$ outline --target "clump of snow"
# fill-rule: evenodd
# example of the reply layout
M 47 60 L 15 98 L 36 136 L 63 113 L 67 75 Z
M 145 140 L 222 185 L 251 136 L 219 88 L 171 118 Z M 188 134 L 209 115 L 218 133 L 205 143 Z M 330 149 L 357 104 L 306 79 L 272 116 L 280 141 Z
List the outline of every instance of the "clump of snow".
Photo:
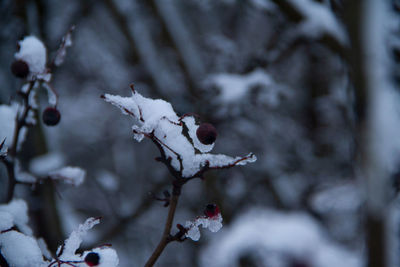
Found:
M 226 103 L 231 103 L 241 101 L 249 91 L 249 88 L 254 87 L 259 85 L 264 86 L 271 86 L 273 82 L 270 76 L 264 71 L 260 69 L 253 70 L 254 71 L 244 75 L 232 74 L 228 74 L 224 73 L 212 75 L 209 79 L 209 81 L 217 86 L 220 91 L 218 98 L 221 102 Z
M 28 64 L 31 77 L 44 73 L 46 69 L 46 60 L 47 62 L 46 53 L 46 49 L 44 45 L 37 37 L 33 36 L 27 36 L 21 41 L 19 41 L 20 50 L 14 55 L 16 59 L 22 60 Z
M 238 109 L 245 99 L 250 99 L 251 94 L 253 93 L 257 94 L 257 103 L 264 104 L 272 108 L 276 107 L 281 103 L 281 99 L 289 95 L 290 91 L 284 86 L 275 81 L 264 69 L 256 69 L 251 72 L 244 74 L 221 73 L 210 75 L 206 82 L 206 84 L 215 86 L 219 93 L 215 99 L 219 106 L 218 114 L 224 114 L 229 108 L 230 112 L 235 113 Z
M 37 181 L 36 177 L 31 174 L 27 172 L 22 171 L 20 164 L 21 163 L 17 160 L 16 159 L 14 169 L 15 177 L 18 182 L 29 183 L 34 183 Z
M 34 266 L 41 267 L 47 266 L 47 263 L 43 259 L 42 253 L 36 240 L 32 237 L 16 231 L 10 231 L 0 234 L 0 242 L 1 252 L 3 256 L 6 260 L 9 265 L 15 267 L 29 267 Z
M 36 157 L 30 161 L 30 165 L 29 168 L 31 172 L 35 174 L 40 176 L 44 176 L 48 174 L 50 172 L 60 168 L 63 166 L 65 161 L 63 155 L 60 153 L 53 152 L 55 153 L 50 153 L 46 154 Z
M 87 234 L 87 231 L 94 227 L 96 225 L 100 223 L 100 219 L 99 218 L 95 218 L 91 217 L 93 218 L 88 218 L 84 223 L 79 225 L 78 229 L 73 231 L 70 235 L 65 241 L 63 245 L 58 248 L 57 255 L 61 254 L 59 258 L 62 260 L 75 260 L 73 259 L 79 260 L 80 258 L 79 256 L 75 254 L 76 251 L 79 247 L 82 242 L 82 238 Z
M 113 174 L 105 170 L 104 170 L 100 172 L 97 177 L 97 180 L 102 187 L 107 190 L 113 192 L 118 190 L 119 186 L 119 182 L 117 177 Z
M 28 209 L 27 205 L 25 201 L 21 199 L 15 199 L 10 202 L 11 203 L 0 205 L 0 212 L 4 212 L 8 213 L 12 216 L 14 224 L 21 232 L 26 234 L 28 235 L 32 235 L 32 231 L 31 229 L 28 225 L 29 218 L 27 213 Z
M 70 235 L 63 245 L 58 248 L 57 253 L 59 260 L 69 262 L 77 261 L 82 263 L 76 266 L 87 266 L 84 262 L 84 258 L 88 253 L 93 252 L 98 253 L 100 259 L 98 267 L 114 267 L 118 266 L 119 260 L 117 254 L 115 250 L 109 247 L 102 247 L 96 248 L 90 251 L 85 251 L 81 254 L 76 254 L 76 252 L 80 246 L 83 240 L 83 238 L 87 233 L 87 232 L 100 222 L 100 218 L 88 218 L 84 223 L 79 225 L 78 229 L 74 230 Z
M 205 153 L 201 153 L 212 150 L 212 146 L 203 146 L 199 145 L 195 133 L 198 126 L 194 123 L 194 119 L 187 115 L 183 118 L 179 118 L 173 109 L 170 103 L 163 100 L 145 98 L 136 91 L 132 89 L 133 93 L 131 97 L 124 97 L 106 94 L 103 99 L 120 108 L 123 114 L 132 116 L 136 119 L 137 123 L 132 127 L 135 139 L 140 142 L 144 136 L 150 137 L 162 149 L 166 159 L 170 158 L 172 167 L 181 174 L 182 177 L 192 177 L 198 175 L 205 168 L 225 168 L 237 165 L 244 165 L 257 159 L 252 153 L 245 157 L 237 157 L 235 158 L 224 155 L 217 155 Z M 184 134 L 185 126 L 188 130 L 189 138 Z M 200 153 L 196 153 L 197 148 Z
M 66 183 L 71 184 L 77 186 L 81 185 L 83 183 L 86 173 L 82 168 L 76 167 L 67 166 L 55 171 L 50 172 L 49 175 L 52 179 L 58 180 L 62 180 Z
M 220 230 L 222 227 L 222 217 L 220 213 L 216 214 L 218 215 L 212 217 L 202 216 L 197 218 L 193 221 L 187 221 L 184 228 L 188 229 L 186 234 L 184 235 L 189 238 L 197 242 L 200 238 L 200 232 L 199 227 L 201 226 L 206 229 L 208 229 L 212 232 L 216 232 Z
M 312 0 L 289 0 L 290 4 L 296 8 L 304 17 L 304 21 L 300 25 L 301 32 L 306 35 L 314 38 L 319 37 L 327 33 L 334 37 L 342 44 L 348 44 L 348 38 L 344 29 L 333 13 L 330 8 L 327 4 L 323 3 L 316 2 Z
M 13 220 L 13 216 L 9 213 L 10 212 L 0 211 L 0 232 L 7 230 L 13 227 L 14 223 Z
M 279 256 L 283 262 L 293 259 L 301 259 L 305 258 L 310 266 L 317 267 L 335 267 L 339 266 L 348 267 L 359 267 L 363 266 L 362 262 L 358 254 L 353 253 L 330 240 L 325 236 L 321 228 L 316 221 L 306 214 L 297 212 L 286 213 L 273 210 L 259 209 L 254 209 L 236 219 L 233 224 L 222 232 L 217 239 L 213 240 L 207 248 L 202 253 L 200 266 L 235 266 L 241 256 L 246 253 L 254 252 L 259 256 L 263 266 L 278 266 L 271 263 L 271 255 Z
M 45 242 L 42 238 L 36 240 L 32 235 L 32 231 L 23 231 L 24 225 L 28 221 L 26 203 L 22 200 L 14 200 L 6 205 L 0 205 L 0 243 L 1 253 L 10 267 L 28 267 L 33 266 L 37 267 L 60 266 L 68 265 L 69 266 L 87 266 L 84 262 L 84 256 L 91 251 L 85 251 L 81 254 L 75 254 L 88 230 L 99 223 L 99 218 L 89 218 L 84 223 L 79 225 L 78 229 L 74 230 L 64 244 L 58 248 L 57 253 L 58 259 L 53 259 L 49 251 Z M 99 254 L 100 260 L 99 267 L 114 267 L 118 266 L 119 260 L 115 250 L 108 247 L 101 247 L 91 250 Z M 24 233 L 17 231 L 11 229 L 14 225 Z
M 322 190 L 313 196 L 311 200 L 311 204 L 315 210 L 322 214 L 328 214 L 334 212 L 355 212 L 361 206 L 362 198 L 358 188 L 356 184 L 348 183 L 334 186 L 330 186 L 328 189 Z

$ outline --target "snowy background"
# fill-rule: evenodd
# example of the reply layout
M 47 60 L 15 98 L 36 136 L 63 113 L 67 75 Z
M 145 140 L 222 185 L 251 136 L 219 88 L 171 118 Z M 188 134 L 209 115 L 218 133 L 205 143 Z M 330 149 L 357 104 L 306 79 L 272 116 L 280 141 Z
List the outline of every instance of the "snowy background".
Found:
M 39 240 L 27 253 L 40 258 L 36 249 L 46 242 L 50 260 L 61 244 L 89 218 L 102 217 L 101 222 L 75 243 L 82 251 L 101 250 L 101 245 L 108 244 L 117 252 L 120 266 L 143 266 L 160 239 L 168 209 L 149 195 L 162 196 L 164 190 L 170 190 L 170 174 L 163 164 L 154 160 L 160 153 L 148 138 L 137 143 L 138 136 L 132 133 L 133 120 L 99 97 L 109 93 L 107 102 L 117 102 L 124 98 L 110 99 L 111 94 L 131 98 L 131 82 L 143 97 L 166 100 L 175 110 L 162 110 L 171 121 L 185 114 L 198 114 L 184 119 L 188 126 L 194 117 L 214 125 L 219 133 L 211 153 L 235 156 L 256 155 L 257 161 L 247 165 L 204 173 L 204 180 L 194 179 L 184 186 L 174 222 L 184 225 L 203 213 L 204 207 L 210 203 L 218 204 L 223 221 L 223 228 L 215 233 L 202 229 L 200 241 L 171 242 L 161 256 L 156 266 L 177 266 L 360 267 L 368 261 L 366 218 L 370 212 L 388 223 L 388 251 L 398 255 L 400 208 L 397 193 L 400 188 L 399 162 L 400 142 L 399 66 L 400 58 L 400 5 L 397 0 L 385 1 L 373 8 L 373 0 L 368 1 L 360 19 L 353 11 L 360 9 L 340 0 L 220 0 L 116 0 L 22 1 L 2 0 L 0 6 L 0 143 L 6 136 L 5 147 L 11 145 L 19 99 L 17 92 L 27 82 L 12 75 L 9 67 L 15 59 L 25 58 L 23 46 L 17 54 L 17 42 L 29 35 L 36 36 L 47 47 L 47 64 L 56 56 L 61 40 L 74 24 L 76 29 L 71 33 L 72 44 L 58 60 L 65 62 L 52 71 L 51 77 L 41 67 L 28 75 L 42 75 L 43 89 L 37 88 L 36 96 L 38 111 L 29 115 L 35 126 L 21 131 L 21 142 L 15 170 L 18 174 L 14 195 L 18 207 L 7 206 L 8 175 L 4 164 L 0 164 L 0 232 L 16 225 L 22 233 L 10 231 L 0 234 L 0 250 L 3 256 L 17 246 L 19 238 L 28 245 Z M 61 115 L 61 122 L 55 128 L 44 125 L 41 119 L 42 110 L 56 103 Z M 209 227 L 197 218 L 192 224 Z M 399 260 L 392 256 L 389 260 L 395 267 Z M 47 175 L 51 175 L 52 181 L 37 179 Z M 362 70 L 369 75 L 359 76 L 357 66 Z M 114 250 L 105 249 L 112 259 Z M 362 32 L 357 40 L 353 31 Z M 189 150 L 178 145 L 183 154 Z M 74 254 L 74 247 L 65 253 Z M 362 50 L 366 58 L 357 55 Z

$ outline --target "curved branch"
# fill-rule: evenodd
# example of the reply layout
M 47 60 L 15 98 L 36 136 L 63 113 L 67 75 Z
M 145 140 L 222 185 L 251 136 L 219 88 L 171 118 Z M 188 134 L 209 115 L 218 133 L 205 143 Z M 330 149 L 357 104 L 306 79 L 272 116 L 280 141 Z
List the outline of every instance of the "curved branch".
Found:
M 153 266 L 165 248 L 170 241 L 171 234 L 170 233 L 178 201 L 179 197 L 179 194 L 173 194 L 170 203 L 168 215 L 165 225 L 163 234 L 161 239 L 159 243 L 154 251 L 148 260 L 145 265 L 145 267 L 148 267 Z M 174 192 L 176 191 L 175 189 Z

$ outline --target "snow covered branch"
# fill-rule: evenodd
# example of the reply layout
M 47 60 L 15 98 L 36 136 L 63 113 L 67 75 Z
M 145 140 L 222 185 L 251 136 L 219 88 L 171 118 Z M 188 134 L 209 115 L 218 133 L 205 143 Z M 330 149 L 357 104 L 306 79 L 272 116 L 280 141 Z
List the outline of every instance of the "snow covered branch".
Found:
M 166 194 L 166 206 L 170 206 L 162 237 L 158 245 L 148 260 L 145 266 L 152 266 L 170 241 L 181 241 L 184 234 L 190 237 L 194 240 L 198 240 L 199 236 L 198 226 L 202 226 L 217 232 L 222 226 L 222 218 L 220 214 L 212 217 L 218 219 L 199 218 L 192 222 L 188 223 L 186 227 L 180 227 L 177 234 L 171 236 L 171 229 L 178 201 L 183 185 L 192 179 L 203 177 L 204 172 L 213 169 L 224 169 L 257 161 L 255 155 L 251 153 L 243 157 L 232 157 L 220 154 L 210 154 L 217 136 L 216 128 L 209 123 L 197 124 L 195 115 L 187 114 L 180 117 L 174 111 L 170 103 L 160 99 L 152 99 L 144 97 L 136 91 L 133 85 L 131 85 L 132 97 L 124 97 L 107 94 L 101 96 L 104 100 L 118 107 L 123 114 L 131 116 L 136 122 L 132 127 L 134 138 L 139 142 L 145 137 L 150 139 L 160 151 L 160 157 L 155 159 L 165 164 L 173 177 L 172 184 L 172 196 Z M 218 227 L 211 227 L 211 225 L 218 225 Z

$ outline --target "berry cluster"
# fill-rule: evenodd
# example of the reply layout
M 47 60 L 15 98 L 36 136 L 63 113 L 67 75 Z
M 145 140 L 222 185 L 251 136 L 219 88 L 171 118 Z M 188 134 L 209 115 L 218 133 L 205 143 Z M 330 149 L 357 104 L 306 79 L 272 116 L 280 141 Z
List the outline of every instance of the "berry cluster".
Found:
M 32 81 L 41 80 L 37 77 L 32 80 L 32 77 L 27 77 L 31 74 L 31 76 L 36 73 L 34 71 L 31 73 L 31 69 L 38 68 L 33 65 L 31 68 L 29 64 L 33 64 L 26 52 L 22 56 L 18 56 L 16 60 L 12 62 L 11 67 L 11 72 L 17 77 L 23 79 L 27 79 Z M 54 126 L 58 124 L 60 120 L 61 116 L 60 112 L 58 110 L 55 105 L 46 108 L 42 114 L 42 119 L 44 124 L 48 126 Z M 30 40 L 34 40 L 37 44 L 42 42 L 32 36 Z M 20 53 L 21 47 L 19 44 L 18 47 Z M 42 66 L 45 68 L 45 65 Z M 43 49 L 45 49 L 44 47 L 43 45 Z

